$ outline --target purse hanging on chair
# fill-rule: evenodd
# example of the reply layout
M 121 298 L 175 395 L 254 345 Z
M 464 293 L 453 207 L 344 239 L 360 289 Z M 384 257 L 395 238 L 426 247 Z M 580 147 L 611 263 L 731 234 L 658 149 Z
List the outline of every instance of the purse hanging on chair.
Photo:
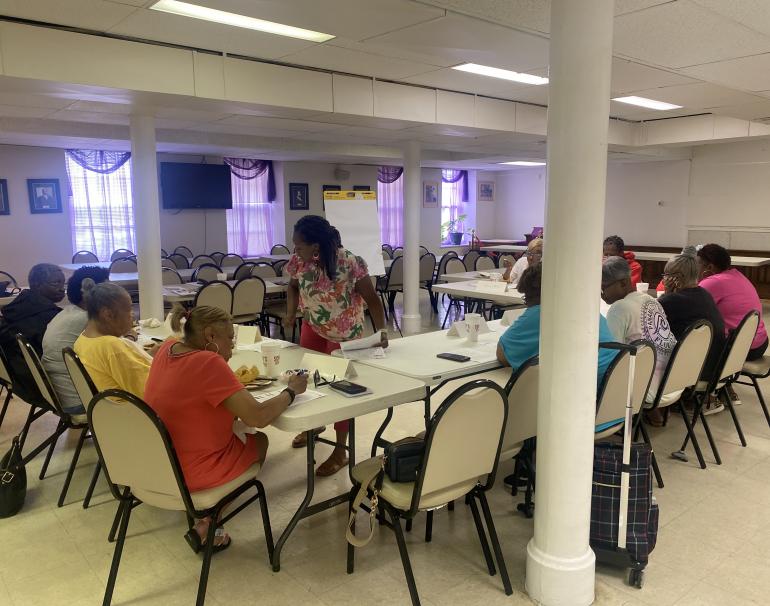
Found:
M 25 465 L 21 455 L 21 451 L 18 435 L 13 440 L 10 450 L 0 459 L 0 518 L 12 517 L 20 511 L 24 504 L 26 495 L 27 481 Z

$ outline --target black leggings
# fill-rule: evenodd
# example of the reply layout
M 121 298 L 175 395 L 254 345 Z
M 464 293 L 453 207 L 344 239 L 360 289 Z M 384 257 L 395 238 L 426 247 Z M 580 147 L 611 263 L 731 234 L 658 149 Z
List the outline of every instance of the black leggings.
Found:
M 768 347 L 768 339 L 766 339 L 763 344 L 762 344 L 757 347 L 750 350 L 747 356 L 747 361 L 752 361 L 757 360 L 762 358 Z

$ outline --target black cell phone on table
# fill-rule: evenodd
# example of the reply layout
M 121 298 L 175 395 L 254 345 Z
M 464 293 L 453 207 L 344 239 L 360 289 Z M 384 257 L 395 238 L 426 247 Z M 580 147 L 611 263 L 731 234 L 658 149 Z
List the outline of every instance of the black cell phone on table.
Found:
M 349 396 L 361 395 L 367 391 L 367 387 L 344 380 L 341 380 L 330 383 L 331 388 Z
M 457 362 L 467 362 L 471 360 L 471 358 L 467 356 L 458 354 L 450 353 L 441 353 L 437 354 L 437 358 L 439 358 Z

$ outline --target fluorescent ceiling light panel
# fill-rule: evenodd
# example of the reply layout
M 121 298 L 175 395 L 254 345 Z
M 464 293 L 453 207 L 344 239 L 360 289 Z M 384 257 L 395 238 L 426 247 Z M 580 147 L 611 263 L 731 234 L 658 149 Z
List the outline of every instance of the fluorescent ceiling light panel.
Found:
M 505 162 L 499 163 L 504 165 L 532 167 L 533 166 L 545 166 L 547 162 L 533 161 L 508 161 L 510 162 Z
M 201 6 L 177 0 L 160 0 L 150 7 L 153 10 L 194 18 L 236 27 L 240 27 L 277 35 L 321 43 L 332 39 L 336 36 L 246 16 Z
M 664 111 L 682 108 L 683 106 L 668 103 L 651 99 L 635 96 L 628 96 L 624 97 L 620 97 L 611 99 L 614 101 L 642 107 L 650 109 Z
M 540 85 L 547 84 L 549 80 L 546 78 L 529 74 L 471 63 L 462 64 L 454 67 L 452 69 L 476 74 L 491 77 L 533 85 Z

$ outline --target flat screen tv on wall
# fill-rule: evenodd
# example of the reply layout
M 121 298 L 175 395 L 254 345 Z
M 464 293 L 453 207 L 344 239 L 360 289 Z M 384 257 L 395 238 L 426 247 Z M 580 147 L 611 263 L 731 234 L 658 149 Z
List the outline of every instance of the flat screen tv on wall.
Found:
M 163 209 L 232 209 L 230 167 L 222 164 L 177 163 L 163 162 L 161 166 L 161 194 Z

